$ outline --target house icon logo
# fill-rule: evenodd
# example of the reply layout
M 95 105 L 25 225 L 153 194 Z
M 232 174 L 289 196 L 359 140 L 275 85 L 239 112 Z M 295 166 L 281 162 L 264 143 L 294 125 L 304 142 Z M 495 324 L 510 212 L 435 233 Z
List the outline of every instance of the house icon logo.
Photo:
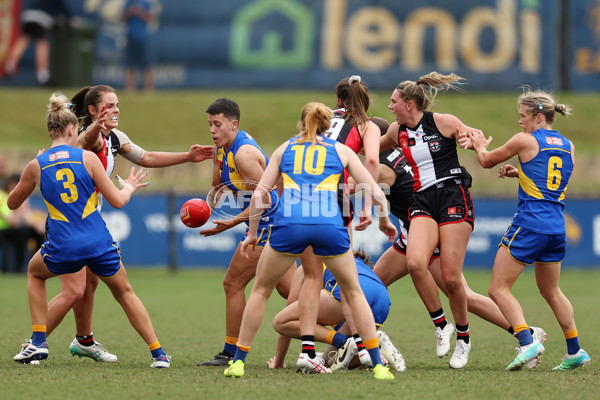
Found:
M 296 1 L 266 0 L 257 0 L 240 9 L 233 17 L 232 29 L 230 38 L 229 57 L 233 66 L 242 69 L 276 69 L 280 70 L 301 69 L 309 67 L 313 58 L 312 45 L 315 39 L 316 29 L 314 17 L 310 9 Z

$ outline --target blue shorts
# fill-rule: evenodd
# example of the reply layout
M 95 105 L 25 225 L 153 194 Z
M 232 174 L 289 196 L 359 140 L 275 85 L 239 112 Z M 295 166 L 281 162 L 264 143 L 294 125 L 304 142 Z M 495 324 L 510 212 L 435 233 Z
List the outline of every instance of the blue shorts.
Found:
M 79 271 L 86 266 L 96 275 L 102 277 L 109 277 L 114 275 L 120 270 L 121 263 L 120 249 L 114 241 L 112 247 L 104 253 L 95 257 L 72 261 L 66 261 L 54 259 L 45 250 L 45 245 L 41 249 L 41 255 L 49 271 L 57 275 L 61 275 L 65 274 L 74 273 Z
M 564 259 L 566 243 L 566 234 L 546 234 L 538 233 L 516 225 L 511 224 L 503 237 L 499 246 L 504 246 L 508 251 L 510 256 L 516 261 L 522 264 L 531 264 L 536 261 L 544 263 L 549 263 L 560 262 Z
M 272 226 L 269 236 L 269 243 L 272 248 L 279 252 L 295 255 L 301 255 L 308 246 L 312 246 L 314 252 L 317 256 L 326 257 L 338 256 L 345 253 L 350 250 L 350 240 L 347 228 L 341 225 L 331 225 L 293 224 L 295 225 Z
M 391 303 L 388 291 L 386 287 L 380 283 L 372 279 L 359 275 L 360 285 L 364 293 L 366 299 L 372 311 L 376 326 L 382 326 L 387 318 Z M 340 288 L 336 281 L 333 285 L 327 283 L 323 290 L 330 294 L 335 301 L 341 304 Z
M 270 227 L 268 226 L 261 226 L 259 225 L 257 233 L 257 242 L 256 247 L 259 247 L 264 248 L 267 243 L 269 236 L 269 231 Z M 247 236 L 248 231 L 247 229 L 244 238 Z

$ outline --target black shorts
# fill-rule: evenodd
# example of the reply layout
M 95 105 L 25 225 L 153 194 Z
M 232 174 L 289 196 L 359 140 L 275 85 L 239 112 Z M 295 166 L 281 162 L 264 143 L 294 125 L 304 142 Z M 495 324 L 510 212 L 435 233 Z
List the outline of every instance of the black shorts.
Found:
M 401 228 L 399 234 L 399 236 L 392 246 L 394 250 L 403 255 L 406 255 L 407 243 L 407 238 L 408 232 L 406 228 L 408 228 L 410 224 L 405 224 L 400 218 L 399 220 L 401 223 Z M 436 247 L 430 260 L 430 265 L 435 259 L 440 258 L 440 247 Z
M 460 178 L 450 178 L 420 192 L 413 193 L 413 202 L 409 208 L 409 220 L 419 217 L 426 217 L 434 219 L 440 225 L 455 223 L 466 221 L 474 228 L 474 210 L 472 200 L 468 189 Z
M 46 38 L 48 34 L 48 29 L 36 22 L 24 22 L 22 25 L 22 33 L 26 34 L 36 39 Z
M 354 217 L 354 205 L 350 197 L 350 195 L 345 178 L 344 179 L 343 175 L 338 183 L 338 189 L 337 194 L 338 204 L 342 213 L 342 217 L 344 227 L 349 227 Z

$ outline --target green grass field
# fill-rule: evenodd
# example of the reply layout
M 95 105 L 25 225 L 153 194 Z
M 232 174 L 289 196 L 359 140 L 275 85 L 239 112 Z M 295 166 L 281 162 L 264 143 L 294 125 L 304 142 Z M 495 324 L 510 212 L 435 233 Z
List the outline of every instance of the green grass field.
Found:
M 335 97 L 332 91 L 220 90 L 188 91 L 160 91 L 152 93 L 118 93 L 121 113 L 119 128 L 128 134 L 133 141 L 148 150 L 186 151 L 192 143 L 212 144 L 206 120 L 205 108 L 218 97 L 231 97 L 239 103 L 242 112 L 240 127 L 253 135 L 269 155 L 282 142 L 297 133 L 296 125 L 303 105 L 310 101 L 320 101 L 334 107 Z M 0 111 L 2 151 L 19 172 L 39 148 L 48 146 L 49 142 L 44 122 L 47 102 L 52 89 L 22 89 L 0 88 Z M 558 95 L 559 101 L 573 106 L 573 115 L 568 118 L 558 116 L 554 127 L 573 140 L 577 150 L 577 164 L 569 186 L 569 195 L 596 196 L 600 193 L 600 177 L 597 173 L 600 142 L 597 138 L 597 128 L 600 124 L 600 97 L 593 93 L 581 94 L 565 93 Z M 495 138 L 490 148 L 498 146 L 519 130 L 516 100 L 520 92 L 494 93 L 470 92 L 467 84 L 463 93 L 450 92 L 438 94 L 432 111 L 455 114 L 470 126 L 479 128 Z M 150 172 L 151 190 L 173 190 L 179 192 L 206 192 L 210 186 L 212 166 L 208 161 L 200 164 L 188 164 Z M 459 157 L 474 177 L 473 195 L 515 196 L 516 186 L 512 180 L 497 180 L 495 170 L 483 170 L 476 162 L 474 152 L 459 150 Z M 378 91 L 371 93 L 372 103 L 369 113 L 392 121 L 394 116 L 388 109 L 390 92 Z M 122 159 L 117 164 L 116 172 L 122 175 L 129 171 L 130 164 Z M 75 94 L 76 89 L 64 87 L 63 92 L 69 97 Z
M 600 270 L 569 270 L 562 273 L 561 286 L 574 305 L 582 345 L 592 357 L 591 365 L 565 374 L 551 371 L 566 351 L 563 335 L 553 315 L 537 291 L 532 273 L 525 273 L 517 283 L 514 292 L 521 301 L 530 323 L 544 327 L 548 334 L 545 357 L 537 370 L 507 373 L 504 368 L 515 357 L 516 340 L 498 328 L 474 316 L 471 321 L 473 348 L 467 369 L 458 371 L 448 369 L 448 361 L 435 358 L 433 326 L 409 279 L 394 284 L 390 290 L 393 306 L 384 328 L 407 360 L 408 372 L 395 372 L 395 382 L 375 382 L 367 371 L 345 371 L 326 376 L 297 375 L 292 369 L 269 371 L 264 362 L 274 354 L 276 335 L 269 323 L 285 302 L 274 294 L 248 360 L 246 377 L 237 381 L 223 378 L 223 368 L 199 368 L 195 362 L 208 359 L 221 350 L 224 337 L 224 296 L 221 282 L 224 270 L 186 270 L 173 274 L 163 269 L 151 270 L 132 269 L 128 272 L 134 288 L 150 312 L 161 344 L 173 358 L 172 369 L 160 371 L 150 369 L 150 353 L 106 288 L 102 284 L 97 293 L 94 321 L 95 338 L 120 357 L 115 365 L 98 364 L 89 359 L 72 359 L 68 349 L 75 330 L 71 313 L 49 339 L 51 358 L 39 366 L 13 364 L 12 359 L 31 330 L 24 275 L 0 275 L 0 396 L 4 399 L 20 399 L 43 395 L 45 399 L 143 399 L 166 398 L 298 399 L 340 397 L 351 399 L 390 398 L 535 399 L 600 399 L 598 356 L 600 352 L 596 284 L 600 279 Z M 186 151 L 192 143 L 211 144 L 204 110 L 217 97 L 231 97 L 239 102 L 242 110 L 241 128 L 253 134 L 268 154 L 294 133 L 302 105 L 311 100 L 334 105 L 334 91 L 251 91 L 213 90 L 119 94 L 121 113 L 120 127 L 138 144 L 149 150 Z M 45 109 L 51 89 L 0 89 L 0 112 L 2 149 L 11 169 L 19 172 L 38 149 L 49 145 L 45 125 Z M 575 114 L 567 120 L 559 117 L 555 127 L 573 139 L 577 149 L 577 165 L 569 187 L 569 196 L 598 196 L 600 189 L 597 156 L 600 144 L 596 137 L 600 119 L 600 100 L 596 94 L 564 94 L 559 95 L 561 101 L 572 105 Z M 472 93 L 440 93 L 433 111 L 452 113 L 495 138 L 492 149 L 519 130 L 516 100 L 519 93 Z M 212 165 L 208 162 L 150 171 L 151 190 L 201 193 L 209 189 Z M 510 196 L 516 194 L 516 181 L 495 179 L 495 172 L 479 168 L 472 152 L 460 151 L 458 155 L 474 176 L 473 196 Z M 488 270 L 469 271 L 465 273 L 473 290 L 485 294 L 491 277 Z M 390 93 L 374 92 L 371 114 L 393 120 L 387 106 Z M 294 341 L 286 362 L 293 366 L 300 346 Z M 49 297 L 60 291 L 58 278 L 49 281 Z M 121 158 L 115 172 L 123 175 L 131 166 Z M 76 89 L 62 90 L 70 97 Z M 447 301 L 442 303 L 449 314 Z
M 321 398 L 372 399 L 378 398 L 471 399 L 597 399 L 600 395 L 599 340 L 600 322 L 597 316 L 597 283 L 600 279 L 599 270 L 568 270 L 563 272 L 561 287 L 574 306 L 582 345 L 592 357 L 592 362 L 584 368 L 568 372 L 551 371 L 565 353 L 564 337 L 549 308 L 538 293 L 532 273 L 525 272 L 515 286 L 514 292 L 521 302 L 530 324 L 542 326 L 548 333 L 545 355 L 538 369 L 515 372 L 504 371 L 505 366 L 514 358 L 517 341 L 505 332 L 474 316 L 470 323 L 473 348 L 468 366 L 459 372 L 448 368 L 448 357 L 442 360 L 435 358 L 433 326 L 409 279 L 395 283 L 390 289 L 392 308 L 384 328 L 406 359 L 408 371 L 395 373 L 394 382 L 378 382 L 366 371 L 342 371 L 326 376 L 309 376 L 295 373 L 295 369 L 269 370 L 264 363 L 274 354 L 276 335 L 270 324 L 274 315 L 285 303 L 276 295 L 270 300 L 264 323 L 256 338 L 247 361 L 246 376 L 237 380 L 223 377 L 223 368 L 196 367 L 196 361 L 209 359 L 221 349 L 224 332 L 224 296 L 221 284 L 224 270 L 184 270 L 173 274 L 163 270 L 130 269 L 129 277 L 137 293 L 148 309 L 162 345 L 173 358 L 170 370 L 149 369 L 150 355 L 145 344 L 129 324 L 123 312 L 102 283 L 98 290 L 94 315 L 95 338 L 120 357 L 116 364 L 99 364 L 89 359 L 72 358 L 67 347 L 75 334 L 72 313 L 49 338 L 50 358 L 39 366 L 14 364 L 12 360 L 23 340 L 29 336 L 31 328 L 26 295 L 26 277 L 22 275 L 1 275 L 0 280 L 0 383 L 3 399 L 22 399 L 42 396 L 46 399 L 157 399 L 161 398 L 294 399 Z M 472 288 L 479 293 L 486 293 L 491 273 L 486 270 L 469 270 L 464 272 Z M 294 340 L 287 358 L 288 365 L 294 365 L 300 343 Z M 48 296 L 54 296 L 59 290 L 58 279 L 49 280 Z M 443 301 L 444 308 L 449 311 L 447 302 Z

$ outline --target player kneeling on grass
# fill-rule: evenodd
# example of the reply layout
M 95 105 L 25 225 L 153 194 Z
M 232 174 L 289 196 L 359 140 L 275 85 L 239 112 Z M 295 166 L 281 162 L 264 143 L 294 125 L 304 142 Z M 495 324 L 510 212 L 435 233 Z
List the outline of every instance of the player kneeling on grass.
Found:
M 133 167 L 126 181 L 117 177 L 121 190 L 117 189 L 107 176 L 101 162 L 95 154 L 75 147 L 78 123 L 77 118 L 68 106 L 66 96 L 55 92 L 50 98 L 48 109 L 47 124 L 49 135 L 52 142 L 50 149 L 41 153 L 27 165 L 18 184 L 8 197 L 8 207 L 16 210 L 29 196 L 38 185 L 48 209 L 47 240 L 39 251 L 45 264 L 31 263 L 28 272 L 28 295 L 33 331 L 31 343 L 26 346 L 13 358 L 15 362 L 27 363 L 48 358 L 48 345 L 46 341 L 46 325 L 47 313 L 46 280 L 57 275 L 74 273 L 87 266 L 106 283 L 115 298 L 121 305 L 132 325 L 149 346 L 153 360 L 151 368 L 169 368 L 171 358 L 165 354 L 158 341 L 146 309 L 129 284 L 125 270 L 120 259 L 120 252 L 97 209 L 98 199 L 96 188 L 113 207 L 120 208 L 127 204 L 136 190 L 150 183 L 139 183 L 148 174 L 141 170 L 135 173 Z
M 320 293 L 319 311 L 315 333 L 315 340 L 329 345 L 323 354 L 327 356 L 331 354 L 330 361 L 326 363 L 333 371 L 362 365 L 368 367 L 372 366 L 370 357 L 358 333 L 354 333 L 345 320 L 339 286 L 336 279 L 329 270 L 323 270 L 322 289 Z M 301 265 L 296 272 L 288 300 L 288 305 L 276 315 L 272 326 L 281 334 L 278 341 L 276 356 L 269 361 L 268 365 L 273 368 L 284 368 L 284 360 L 291 338 L 301 339 L 299 305 L 297 299 L 300 285 L 303 279 L 303 269 Z M 369 304 L 377 327 L 381 327 L 387 318 L 391 304 L 387 288 L 372 270 L 372 264 L 366 254 L 360 251 L 354 253 L 358 273 L 359 283 Z M 394 346 L 385 332 L 377 331 L 382 359 L 386 360 L 389 366 L 399 371 L 403 371 L 407 368 L 401 354 Z M 336 328 L 330 329 L 325 326 L 331 326 Z

